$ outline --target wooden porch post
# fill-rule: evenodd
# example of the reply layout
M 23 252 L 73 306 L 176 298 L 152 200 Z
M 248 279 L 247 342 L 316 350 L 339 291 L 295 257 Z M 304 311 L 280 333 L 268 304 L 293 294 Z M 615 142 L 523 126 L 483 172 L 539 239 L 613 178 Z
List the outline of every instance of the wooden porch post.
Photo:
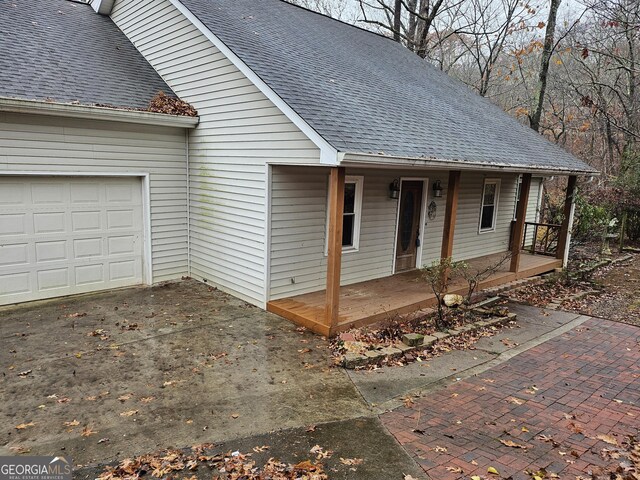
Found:
M 568 246 L 570 224 L 572 215 L 573 206 L 577 177 L 575 176 L 569 176 L 567 186 L 564 210 L 564 216 L 558 239 L 558 245 L 556 258 L 564 260 L 566 251 L 568 253 L 569 245 Z
M 457 215 L 458 198 L 461 173 L 460 171 L 450 171 L 449 175 L 446 205 L 441 253 L 441 259 L 451 257 L 453 252 L 453 243 L 456 219 Z
M 339 313 L 339 302 L 342 246 L 344 199 L 345 177 L 345 167 L 332 167 L 330 172 L 329 191 L 329 208 L 328 247 L 326 297 L 326 321 L 329 328 L 329 337 L 333 334 L 338 323 Z
M 518 206 L 516 214 L 516 221 L 512 235 L 510 271 L 517 273 L 519 268 L 522 243 L 523 241 L 524 227 L 526 219 L 526 214 L 531 183 L 532 175 L 530 172 L 523 175 L 518 202 Z

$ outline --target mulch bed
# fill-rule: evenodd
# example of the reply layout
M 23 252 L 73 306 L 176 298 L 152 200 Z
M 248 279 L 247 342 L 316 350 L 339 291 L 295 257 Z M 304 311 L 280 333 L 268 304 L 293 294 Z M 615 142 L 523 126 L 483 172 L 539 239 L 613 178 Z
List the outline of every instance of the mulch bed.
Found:
M 387 347 L 393 347 L 402 343 L 402 339 L 405 334 L 417 333 L 426 336 L 437 335 L 439 331 L 436 325 L 436 319 L 437 313 L 432 310 L 415 315 L 400 316 L 385 322 L 369 326 L 353 329 L 343 333 L 330 344 L 337 363 L 341 363 L 343 355 L 347 353 L 363 354 L 367 351 Z M 421 349 L 399 356 L 385 358 L 377 362 L 355 368 L 374 370 L 384 366 L 402 366 L 414 362 L 421 362 L 454 350 L 462 350 L 473 349 L 476 342 L 482 338 L 494 336 L 505 328 L 512 328 L 516 325 L 514 321 L 479 328 L 444 338 L 427 348 Z M 447 331 L 452 331 L 479 321 L 499 317 L 506 317 L 509 313 L 508 309 L 502 305 L 498 305 L 480 310 L 454 309 L 447 309 L 446 320 Z

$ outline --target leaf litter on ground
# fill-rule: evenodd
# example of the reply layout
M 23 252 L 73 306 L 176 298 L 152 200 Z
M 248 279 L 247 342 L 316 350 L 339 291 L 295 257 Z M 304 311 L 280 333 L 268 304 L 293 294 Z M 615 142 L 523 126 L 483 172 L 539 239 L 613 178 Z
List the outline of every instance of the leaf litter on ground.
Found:
M 141 477 L 146 473 L 152 477 L 159 478 L 175 478 L 179 476 L 202 470 L 213 474 L 213 479 L 274 480 L 328 480 L 328 476 L 320 462 L 305 460 L 295 464 L 285 463 L 271 457 L 262 465 L 258 465 L 250 453 L 233 452 L 213 453 L 214 444 L 203 444 L 192 447 L 189 451 L 175 450 L 166 450 L 159 452 L 122 460 L 117 466 L 107 466 L 98 477 L 99 480 L 129 480 Z M 356 465 L 362 463 L 362 459 L 344 459 L 348 465 Z M 259 449 L 267 449 L 266 446 Z

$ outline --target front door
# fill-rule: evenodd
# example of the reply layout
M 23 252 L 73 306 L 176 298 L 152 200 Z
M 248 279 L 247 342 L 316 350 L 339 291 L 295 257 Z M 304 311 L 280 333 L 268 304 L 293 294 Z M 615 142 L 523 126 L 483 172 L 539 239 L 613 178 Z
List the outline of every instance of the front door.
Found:
M 423 181 L 402 181 L 399 214 L 396 251 L 396 265 L 395 269 L 396 273 L 416 268 L 418 249 L 420 246 L 421 211 L 423 200 Z

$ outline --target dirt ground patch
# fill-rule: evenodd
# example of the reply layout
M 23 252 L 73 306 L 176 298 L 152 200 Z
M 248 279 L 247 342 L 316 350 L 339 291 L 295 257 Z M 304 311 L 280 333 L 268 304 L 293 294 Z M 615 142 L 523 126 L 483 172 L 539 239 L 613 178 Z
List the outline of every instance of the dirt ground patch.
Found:
M 0 310 L 1 364 L 0 454 L 69 454 L 76 464 L 103 462 L 160 449 L 233 439 L 283 428 L 291 428 L 361 415 L 368 410 L 347 376 L 332 367 L 328 341 L 298 329 L 290 323 L 196 281 L 183 281 L 150 288 L 134 288 Z
M 563 309 L 579 312 L 585 314 L 640 326 L 640 255 L 636 254 L 630 260 L 599 269 L 593 276 L 592 283 L 598 289 L 598 293 L 590 295 L 581 300 L 565 302 L 562 306 Z
M 640 326 L 640 254 L 626 254 L 620 257 L 621 261 L 597 268 L 591 272 L 579 271 L 580 265 L 574 262 L 568 273 L 573 276 L 568 282 L 565 276 L 552 277 L 538 284 L 523 287 L 508 293 L 508 297 L 514 300 L 538 306 L 545 307 L 550 304 L 560 304 L 560 308 L 564 310 Z M 621 260 L 626 257 L 632 257 L 625 260 Z M 591 263 L 597 263 L 593 259 Z

